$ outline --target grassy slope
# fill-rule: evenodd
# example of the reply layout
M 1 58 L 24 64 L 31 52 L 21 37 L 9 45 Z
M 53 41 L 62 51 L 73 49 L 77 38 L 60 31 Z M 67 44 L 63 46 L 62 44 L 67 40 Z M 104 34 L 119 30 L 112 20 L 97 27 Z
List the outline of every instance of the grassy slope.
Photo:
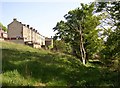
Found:
M 0 76 L 3 76 L 3 80 L 2 81 L 3 85 L 11 85 L 20 86 L 24 85 L 41 86 L 73 86 L 77 85 L 84 86 L 88 85 L 89 87 L 93 88 L 93 86 L 97 86 L 97 88 L 101 86 L 114 86 L 118 85 L 118 75 L 120 75 L 116 72 L 110 71 L 106 68 L 99 68 L 95 66 L 90 64 L 86 66 L 83 66 L 80 61 L 73 57 L 72 56 L 59 53 L 53 53 L 48 51 L 35 49 L 32 48 L 27 46 L 17 44 L 5 42 L 2 42 L 2 68 L 3 74 L 0 74 Z

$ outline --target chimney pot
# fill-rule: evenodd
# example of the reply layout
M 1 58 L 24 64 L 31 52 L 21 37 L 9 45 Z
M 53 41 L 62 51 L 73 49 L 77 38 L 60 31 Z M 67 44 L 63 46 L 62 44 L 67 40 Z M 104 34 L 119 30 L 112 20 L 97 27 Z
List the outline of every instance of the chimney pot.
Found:
M 30 29 L 33 29 L 31 26 Z
M 24 23 L 23 26 L 26 26 Z
M 15 19 L 14 17 L 13 21 L 17 21 L 16 17 Z
M 29 25 L 26 26 L 29 28 Z

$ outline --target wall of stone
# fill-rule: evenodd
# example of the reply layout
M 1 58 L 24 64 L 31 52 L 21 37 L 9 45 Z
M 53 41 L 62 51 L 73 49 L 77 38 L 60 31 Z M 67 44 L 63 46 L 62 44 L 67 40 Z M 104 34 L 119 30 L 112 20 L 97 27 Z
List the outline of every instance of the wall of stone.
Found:
M 24 40 L 6 40 L 4 41 L 12 42 L 20 44 L 24 44 Z
M 19 37 L 23 37 L 22 34 L 22 24 L 16 20 L 13 21 L 13 22 L 8 25 L 8 36 L 9 38 L 13 38 L 14 36 L 14 38 Z

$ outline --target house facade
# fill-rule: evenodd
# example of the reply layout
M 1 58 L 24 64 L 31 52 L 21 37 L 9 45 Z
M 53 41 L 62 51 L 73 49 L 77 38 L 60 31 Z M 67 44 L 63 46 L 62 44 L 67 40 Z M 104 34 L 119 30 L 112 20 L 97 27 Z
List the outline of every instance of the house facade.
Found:
M 43 36 L 36 30 L 34 28 L 29 26 L 30 25 L 22 24 L 23 23 L 16 20 L 18 19 L 13 19 L 13 23 L 12 21 L 8 26 L 8 38 L 5 40 L 17 43 L 24 44 L 31 46 L 35 48 L 41 48 L 42 45 L 45 45 L 45 37 Z

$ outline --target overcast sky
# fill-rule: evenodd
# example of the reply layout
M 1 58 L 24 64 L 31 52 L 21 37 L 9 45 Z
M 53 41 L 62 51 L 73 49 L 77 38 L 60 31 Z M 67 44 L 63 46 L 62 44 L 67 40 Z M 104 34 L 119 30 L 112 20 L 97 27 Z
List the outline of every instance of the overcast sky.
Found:
M 50 37 L 54 35 L 54 33 L 52 29 L 54 26 L 55 28 L 56 23 L 60 21 L 60 20 L 64 20 L 64 15 L 68 13 L 67 12 L 76 8 L 79 7 L 81 2 L 78 2 L 81 0 L 69 0 L 63 1 L 57 0 L 59 1 L 51 0 L 34 0 L 34 2 L 31 0 L 24 2 L 21 0 L 16 2 L 16 0 L 2 0 L 0 4 L 0 22 L 4 23 L 2 24 L 6 26 L 9 24 L 9 23 L 13 21 L 13 18 L 18 18 L 16 19 L 24 24 L 29 24 L 31 28 L 32 27 L 39 31 L 43 36 Z M 85 0 L 84 2 L 82 0 L 82 4 L 83 3 L 90 3 Z M 88 0 L 91 1 L 93 0 Z

